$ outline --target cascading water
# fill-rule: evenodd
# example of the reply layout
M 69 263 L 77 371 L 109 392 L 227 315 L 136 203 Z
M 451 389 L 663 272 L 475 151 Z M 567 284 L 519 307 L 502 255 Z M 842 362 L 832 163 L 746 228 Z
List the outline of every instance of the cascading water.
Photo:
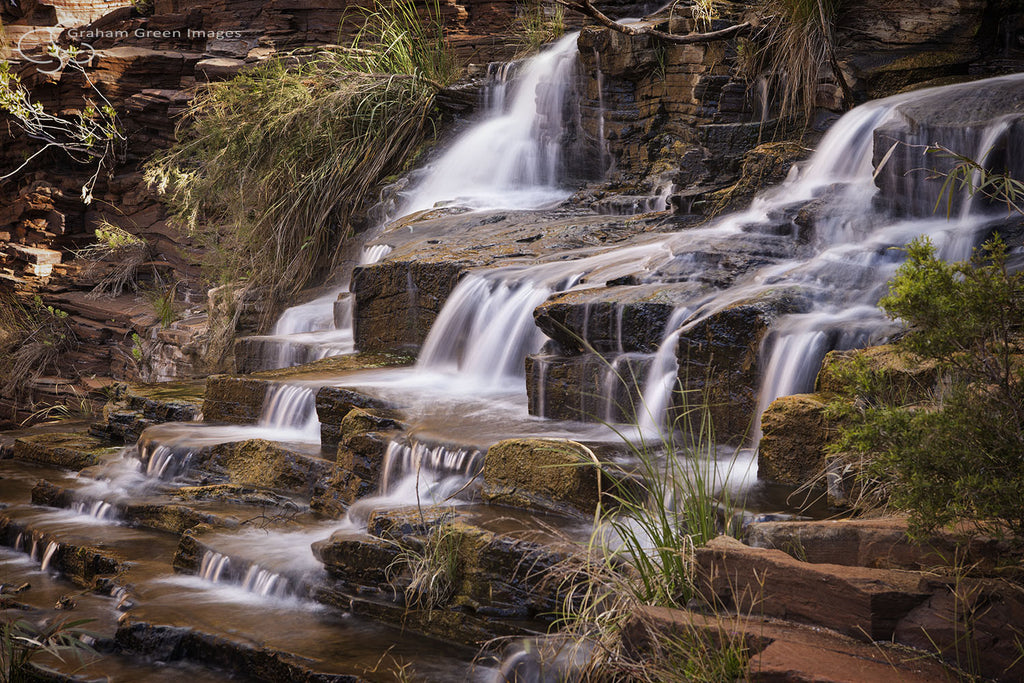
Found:
M 391 440 L 385 454 L 379 489 L 382 494 L 393 493 L 402 478 L 412 477 L 417 478 L 422 477 L 434 480 L 452 476 L 462 479 L 469 479 L 479 474 L 483 465 L 483 453 L 478 449 L 467 447 L 451 447 L 440 444 L 432 445 L 417 440 L 407 441 Z
M 484 100 L 487 109 L 482 114 L 479 122 L 469 128 L 436 160 L 421 171 L 422 180 L 413 188 L 400 213 L 404 215 L 431 208 L 437 203 L 449 201 L 471 208 L 534 208 L 564 199 L 570 193 L 558 186 L 566 99 L 576 62 L 578 32 L 565 36 L 537 56 L 511 70 L 514 76 L 511 80 L 501 78 L 491 84 Z M 498 73 L 507 77 L 509 69 Z
M 526 278 L 519 278 L 516 271 L 468 275 L 452 294 L 429 333 L 419 357 L 417 368 L 433 371 L 453 371 L 480 386 L 489 387 L 498 386 L 523 376 L 523 360 L 527 354 L 539 350 L 546 336 L 533 325 L 533 310 L 554 292 L 570 287 L 574 280 L 562 278 L 556 282 L 540 282 Z

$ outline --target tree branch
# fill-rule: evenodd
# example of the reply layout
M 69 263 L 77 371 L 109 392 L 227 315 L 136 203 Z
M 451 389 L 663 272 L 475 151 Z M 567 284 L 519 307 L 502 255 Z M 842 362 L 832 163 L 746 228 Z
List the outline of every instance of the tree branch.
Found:
M 713 42 L 727 39 L 750 32 L 754 27 L 748 22 L 715 31 L 700 33 L 691 33 L 683 35 L 669 33 L 647 26 L 622 24 L 615 21 L 593 6 L 591 0 L 555 0 L 556 4 L 560 5 L 589 17 L 605 27 L 627 35 L 638 36 L 646 35 L 662 41 L 674 44 L 692 44 Z

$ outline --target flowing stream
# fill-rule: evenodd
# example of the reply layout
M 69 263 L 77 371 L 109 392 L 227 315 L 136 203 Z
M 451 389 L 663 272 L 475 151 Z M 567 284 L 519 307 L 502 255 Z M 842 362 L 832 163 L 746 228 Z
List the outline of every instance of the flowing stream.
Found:
M 699 325 L 735 305 L 789 291 L 800 306 L 774 318 L 760 348 L 761 383 L 754 420 L 777 397 L 811 390 L 825 353 L 883 341 L 895 328 L 874 306 L 901 260 L 897 249 L 921 233 L 930 236 L 946 259 L 964 259 L 997 218 L 967 197 L 950 218 L 893 211 L 879 195 L 873 162 L 876 130 L 900 121 L 899 107 L 935 96 L 935 91 L 921 91 L 872 102 L 847 113 L 830 129 L 811 158 L 779 186 L 760 194 L 747 209 L 680 232 L 644 234 L 625 244 L 580 254 L 568 252 L 536 264 L 477 270 L 462 277 L 432 325 L 414 366 L 271 384 L 256 425 L 158 424 L 145 430 L 139 442 L 79 475 L 47 474 L 76 493 L 63 511 L 31 505 L 36 474 L 28 467 L 0 480 L 10 507 L 3 512 L 23 529 L 10 545 L 31 559 L 30 571 L 45 574 L 61 556 L 64 539 L 93 544 L 100 528 L 104 543 L 137 565 L 139 618 L 176 624 L 182 604 L 190 603 L 206 626 L 228 638 L 252 620 L 244 639 L 297 652 L 349 672 L 356 661 L 367 668 L 386 647 L 423 663 L 426 677 L 487 680 L 487 666 L 474 668 L 463 652 L 394 632 L 348 614 L 342 619 L 316 602 L 325 574 L 309 547 L 338 529 L 361 535 L 372 509 L 438 501 L 469 503 L 487 446 L 511 436 L 556 436 L 611 443 L 620 438 L 607 426 L 546 419 L 545 382 L 562 361 L 534 320 L 534 310 L 557 293 L 605 294 L 610 280 L 674 291 L 674 307 L 662 328 L 652 331 L 658 347 L 641 352 L 627 349 L 623 308 L 618 308 L 612 349 L 596 354 L 602 362 L 599 422 L 615 418 L 614 404 L 625 396 L 621 376 L 635 370 L 641 408 L 635 435 L 657 434 L 671 415 L 679 373 L 677 345 Z M 203 536 L 195 575 L 173 575 L 168 569 L 177 550 L 177 537 L 119 525 L 119 510 L 182 494 L 194 460 L 225 444 L 256 438 L 284 444 L 315 461 L 323 457 L 315 393 L 322 386 L 350 387 L 399 404 L 411 429 L 387 445 L 377 492 L 353 505 L 341 522 L 314 518 L 305 501 L 288 501 L 296 513 L 265 521 L 239 503 L 202 509 L 210 514 L 249 515 L 244 524 Z M 571 33 L 531 60 L 493 71 L 480 116 L 414 177 L 400 204 L 403 215 L 451 204 L 472 209 L 543 209 L 567 197 L 571 190 L 561 185 L 567 106 L 576 70 L 576 35 Z M 281 368 L 354 351 L 347 273 L 341 286 L 284 312 L 269 335 L 247 339 L 254 368 Z M 959 150 L 982 159 L 1010 128 L 1004 120 L 983 130 L 965 132 Z M 364 248 L 359 262 L 365 267 L 389 258 L 388 226 L 382 226 Z M 527 406 L 525 360 L 536 358 L 537 393 Z M 796 222 L 796 209 L 815 199 L 811 229 Z M 721 254 L 746 256 L 745 266 L 727 274 Z M 648 210 L 665 208 L 672 186 L 666 184 Z M 749 486 L 751 457 L 738 485 Z M 580 333 L 589 343 L 590 321 L 585 318 Z M 256 604 L 262 619 L 248 617 Z

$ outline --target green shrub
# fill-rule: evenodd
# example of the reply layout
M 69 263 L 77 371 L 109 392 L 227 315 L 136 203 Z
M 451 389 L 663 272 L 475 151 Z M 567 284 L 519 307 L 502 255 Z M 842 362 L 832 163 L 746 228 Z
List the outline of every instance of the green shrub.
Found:
M 958 521 L 996 530 L 1005 529 L 1024 534 L 1024 505 L 1018 492 L 1024 487 L 1024 276 L 1007 270 L 1005 244 L 997 238 L 987 242 L 971 261 L 949 264 L 937 258 L 930 242 L 922 237 L 907 246 L 908 257 L 891 282 L 889 294 L 879 302 L 890 316 L 905 321 L 910 329 L 898 345 L 902 352 L 937 363 L 942 375 L 927 400 L 910 402 L 888 384 L 884 374 L 855 368 L 847 377 L 845 397 L 831 406 L 832 417 L 842 424 L 833 452 L 871 454 L 866 476 L 887 487 L 891 503 L 910 512 L 912 527 L 919 532 Z

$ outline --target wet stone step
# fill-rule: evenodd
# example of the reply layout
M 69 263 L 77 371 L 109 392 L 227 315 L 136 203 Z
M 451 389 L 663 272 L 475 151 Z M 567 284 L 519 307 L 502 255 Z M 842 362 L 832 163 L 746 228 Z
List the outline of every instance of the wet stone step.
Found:
M 264 371 L 242 376 L 232 375 L 219 375 L 208 378 L 203 405 L 204 420 L 208 422 L 221 422 L 237 424 L 254 424 L 261 416 L 269 387 L 276 384 L 292 382 L 325 383 L 347 372 L 409 365 L 414 360 L 410 355 L 385 353 L 358 353 L 350 355 L 332 357 L 304 365 L 278 370 Z
M 227 638 L 223 636 L 204 633 L 193 628 L 151 624 L 127 618 L 117 629 L 116 643 L 125 650 L 149 656 L 165 662 L 182 659 L 220 667 L 228 671 L 242 673 L 249 680 L 277 683 L 281 681 L 292 681 L 296 683 L 357 683 L 366 679 L 350 674 L 328 673 L 316 670 L 315 664 L 293 654 Z
M 16 439 L 13 445 L 12 457 L 19 460 L 48 465 L 53 465 L 72 470 L 78 470 L 97 464 L 104 457 L 115 453 L 120 447 L 86 432 L 55 432 L 23 436 Z

